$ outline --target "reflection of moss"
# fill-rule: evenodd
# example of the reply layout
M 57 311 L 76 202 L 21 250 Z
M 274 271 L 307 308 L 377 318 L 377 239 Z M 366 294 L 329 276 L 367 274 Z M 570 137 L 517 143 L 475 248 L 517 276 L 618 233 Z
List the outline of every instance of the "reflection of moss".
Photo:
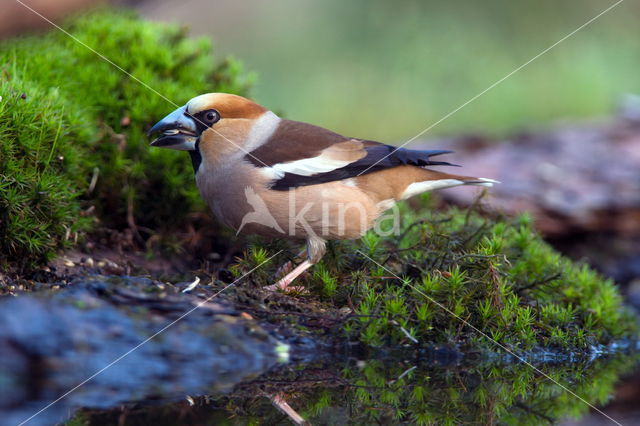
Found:
M 452 209 L 445 213 L 433 213 L 426 198 L 421 209 L 415 210 L 403 209 L 403 218 L 407 224 L 399 234 L 383 238 L 371 231 L 359 242 L 339 242 L 332 244 L 327 255 L 307 280 L 306 284 L 313 292 L 305 301 L 321 304 L 328 311 L 353 306 L 356 310 L 344 323 L 348 337 L 371 347 L 393 347 L 418 341 L 426 346 L 433 343 L 497 349 L 489 340 L 445 311 L 443 307 L 481 330 L 493 339 L 515 350 L 530 350 L 539 346 L 579 350 L 633 335 L 636 321 L 623 307 L 621 297 L 614 283 L 601 277 L 584 265 L 574 263 L 558 254 L 532 231 L 530 220 L 525 216 L 516 219 L 488 218 L 471 211 Z M 268 252 L 254 247 L 235 267 L 238 272 L 254 266 L 268 257 Z M 251 279 L 263 285 L 270 281 L 273 272 L 265 268 Z
M 64 423 L 65 426 L 85 426 L 89 424 L 89 420 L 85 413 L 80 412 L 75 415 L 71 419 Z
M 262 419 L 262 424 L 272 424 L 281 417 L 262 395 L 279 394 L 297 411 L 313 424 L 395 424 L 399 423 L 444 425 L 465 424 L 546 424 L 569 417 L 578 417 L 588 412 L 589 406 L 524 364 L 501 365 L 482 361 L 466 362 L 461 365 L 449 367 L 421 365 L 412 370 L 412 364 L 405 361 L 390 361 L 370 360 L 359 366 L 349 365 L 341 368 L 334 362 L 329 365 L 307 366 L 302 372 L 289 368 L 263 378 L 258 382 L 239 387 L 234 394 L 214 401 L 213 405 L 224 406 L 236 415 Z M 593 405 L 601 405 L 607 401 L 619 376 L 633 368 L 638 358 L 619 354 L 606 359 L 599 359 L 590 363 L 582 361 L 570 364 L 556 364 L 536 365 L 539 369 Z
M 28 261 L 51 255 L 54 250 L 73 238 L 76 231 L 88 229 L 92 215 L 111 227 L 120 228 L 131 225 L 132 221 L 152 232 L 183 224 L 187 214 L 202 206 L 193 178 L 189 158 L 165 151 L 149 149 L 145 132 L 153 122 L 172 110 L 174 106 L 61 32 L 53 31 L 43 36 L 12 40 L 0 44 L 0 221 L 0 253 L 8 259 Z M 231 60 L 216 64 L 208 40 L 187 38 L 184 29 L 163 24 L 145 22 L 128 13 L 99 12 L 71 21 L 66 27 L 72 34 L 173 102 L 182 104 L 195 95 L 208 91 L 245 92 L 246 87 L 239 64 Z M 89 194 L 92 177 L 97 178 L 97 184 Z
M 420 424 L 424 425 L 485 424 L 548 424 L 570 417 L 577 418 L 588 412 L 589 406 L 528 366 L 478 359 L 465 359 L 455 365 L 441 365 L 423 360 L 411 361 L 394 358 L 361 362 L 335 361 L 300 366 L 292 365 L 284 366 L 254 381 L 238 386 L 229 394 L 193 398 L 195 405 L 191 408 L 183 401 L 158 407 L 137 405 L 109 410 L 83 410 L 69 424 L 113 424 L 116 418 L 128 424 L 173 424 L 180 423 L 215 424 L 288 424 L 287 417 L 271 406 L 268 396 L 279 395 L 311 424 Z M 592 361 L 582 360 L 566 364 L 559 363 L 535 364 L 537 368 L 591 404 L 599 406 L 607 402 L 619 377 L 633 369 L 638 361 L 638 356 L 619 353 Z

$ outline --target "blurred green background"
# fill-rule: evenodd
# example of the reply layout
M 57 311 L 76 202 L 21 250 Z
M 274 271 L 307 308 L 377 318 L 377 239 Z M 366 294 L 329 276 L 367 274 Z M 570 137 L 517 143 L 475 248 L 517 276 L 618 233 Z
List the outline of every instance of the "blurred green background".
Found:
M 251 0 L 238 2 L 231 0 L 146 1 L 137 6 L 145 17 L 187 24 L 193 34 L 212 36 L 218 53 L 233 54 L 258 75 L 252 97 L 274 110 L 285 112 L 287 117 L 324 126 L 348 135 L 392 142 L 410 138 L 615 3 L 602 0 L 460 0 L 455 2 L 440 0 L 418 1 L 348 0 Z M 612 112 L 621 95 L 640 91 L 640 27 L 638 23 L 640 3 L 627 0 L 430 131 L 426 136 L 480 131 L 485 133 L 498 134 L 543 125 L 557 119 L 595 116 Z

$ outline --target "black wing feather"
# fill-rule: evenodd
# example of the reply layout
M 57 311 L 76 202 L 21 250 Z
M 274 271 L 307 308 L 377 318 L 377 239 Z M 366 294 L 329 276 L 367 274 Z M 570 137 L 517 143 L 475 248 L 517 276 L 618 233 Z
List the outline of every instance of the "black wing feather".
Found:
M 413 150 L 375 143 L 365 147 L 367 155 L 361 159 L 341 168 L 336 169 L 329 172 L 306 176 L 289 173 L 285 173 L 283 177 L 274 182 L 271 189 L 278 190 L 287 190 L 295 187 L 319 184 L 334 181 L 346 179 L 373 172 L 402 165 L 412 165 L 421 167 L 442 165 L 449 166 L 457 166 L 457 165 L 442 161 L 431 161 L 430 157 L 454 152 L 446 150 Z

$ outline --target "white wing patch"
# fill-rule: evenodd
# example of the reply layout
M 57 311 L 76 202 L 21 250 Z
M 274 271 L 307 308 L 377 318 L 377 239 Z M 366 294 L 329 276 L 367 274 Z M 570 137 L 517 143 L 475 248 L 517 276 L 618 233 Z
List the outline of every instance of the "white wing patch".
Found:
M 263 170 L 263 173 L 272 179 L 280 179 L 287 173 L 303 176 L 312 176 L 317 174 L 326 173 L 347 166 L 355 160 L 344 160 L 331 158 L 325 152 L 320 155 L 315 157 L 283 163 L 276 164 L 268 168 L 266 166 Z
M 316 157 L 294 161 L 286 163 L 275 164 L 272 168 L 275 169 L 278 174 L 290 173 L 305 176 L 311 176 L 317 174 L 329 172 L 346 166 L 352 162 L 352 161 L 339 160 L 327 158 L 323 158 L 323 154 Z
M 326 148 L 317 155 L 313 157 L 274 164 L 270 167 L 264 167 L 262 171 L 263 175 L 270 179 L 281 179 L 286 173 L 307 177 L 330 172 L 345 167 L 367 156 L 367 152 L 363 147 L 362 141 L 352 139 L 338 143 Z

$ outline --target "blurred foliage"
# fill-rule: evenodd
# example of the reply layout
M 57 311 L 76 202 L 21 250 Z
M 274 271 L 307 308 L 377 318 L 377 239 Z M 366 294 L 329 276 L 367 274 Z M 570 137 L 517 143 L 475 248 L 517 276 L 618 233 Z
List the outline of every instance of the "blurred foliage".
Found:
M 51 257 L 57 248 L 63 246 L 79 232 L 90 229 L 96 218 L 109 228 L 120 229 L 134 224 L 150 233 L 162 232 L 183 224 L 188 213 L 204 208 L 193 180 L 193 171 L 188 157 L 148 147 L 147 129 L 156 121 L 192 97 L 205 92 L 218 91 L 245 94 L 249 81 L 237 62 L 230 60 L 215 62 L 209 40 L 186 38 L 184 29 L 173 25 L 145 22 L 128 12 L 99 11 L 70 21 L 65 27 L 78 41 L 56 30 L 42 36 L 15 39 L 0 44 L 0 85 L 2 97 L 0 104 L 0 252 L 5 260 L 18 260 L 25 264 Z M 123 73 L 80 43 L 91 47 L 150 87 L 146 87 Z
M 601 0 L 481 0 L 404 0 L 400 2 L 381 0 L 324 0 L 282 0 L 277 2 L 251 2 L 251 8 L 229 8 L 235 19 L 219 11 L 225 2 L 212 4 L 199 16 L 180 10 L 179 6 L 167 6 L 165 13 L 155 12 L 156 16 L 192 23 L 193 32 L 212 34 L 216 40 L 224 40 L 219 47 L 246 60 L 247 65 L 260 73 L 253 93 L 257 100 L 275 110 L 285 110 L 289 118 L 312 122 L 355 137 L 398 142 L 409 139 L 519 67 L 615 3 Z M 640 91 L 640 81 L 636 76 L 640 66 L 639 29 L 636 23 L 640 7 L 639 3 L 625 1 L 429 131 L 426 136 L 475 131 L 499 133 L 522 129 L 560 119 L 610 114 L 620 94 Z M 246 27 L 251 27 L 251 36 L 247 36 Z M 246 24 L 237 26 L 238 19 Z
M 563 257 L 541 239 L 533 230 L 528 215 L 513 219 L 483 216 L 475 210 L 451 209 L 445 212 L 435 212 L 428 196 L 423 196 L 421 208 L 411 209 L 404 205 L 399 213 L 404 222 L 401 231 L 385 236 L 370 230 L 360 242 L 338 241 L 330 245 L 327 254 L 306 279 L 299 279 L 310 291 L 309 295 L 299 295 L 307 304 L 318 303 L 318 312 L 329 312 L 353 306 L 355 310 L 344 322 L 344 330 L 349 338 L 370 347 L 393 347 L 412 344 L 415 338 L 421 345 L 441 344 L 493 351 L 498 349 L 487 336 L 516 352 L 543 347 L 561 350 L 588 350 L 633 336 L 636 331 L 635 318 L 623 305 L 622 297 L 612 281 L 604 278 L 586 266 Z M 238 275 L 260 264 L 269 254 L 264 248 L 255 246 L 232 268 Z M 275 271 L 266 266 L 250 277 L 258 286 L 271 284 Z M 281 255 L 267 265 L 283 264 L 287 255 Z

